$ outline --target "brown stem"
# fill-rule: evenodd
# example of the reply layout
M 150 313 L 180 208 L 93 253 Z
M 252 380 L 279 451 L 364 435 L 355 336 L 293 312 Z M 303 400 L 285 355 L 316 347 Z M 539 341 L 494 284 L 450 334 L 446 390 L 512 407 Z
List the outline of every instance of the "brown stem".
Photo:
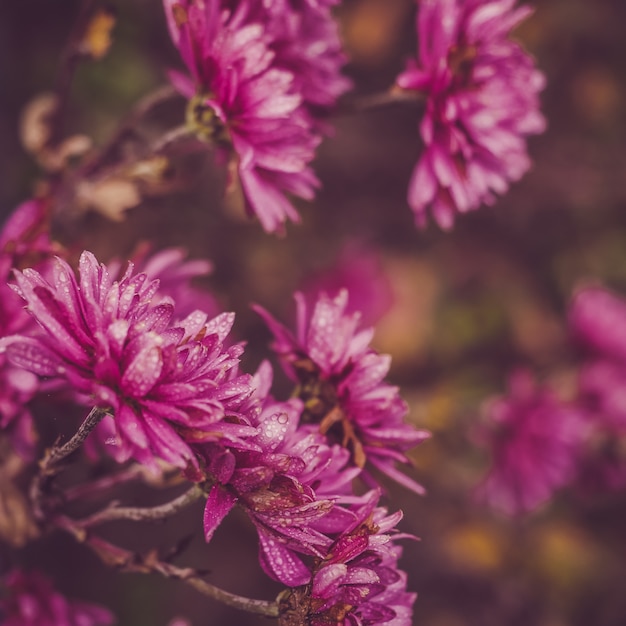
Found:
M 44 517 L 44 513 L 42 505 L 43 496 L 45 488 L 50 479 L 58 472 L 57 464 L 78 449 L 97 425 L 107 414 L 107 410 L 99 407 L 94 407 L 80 426 L 78 430 L 68 442 L 62 446 L 55 445 L 46 452 L 39 464 L 39 471 L 33 479 L 30 489 L 30 496 L 35 517 L 41 521 Z
M 223 590 L 207 582 L 198 571 L 191 568 L 182 568 L 160 560 L 154 550 L 145 555 L 138 554 L 112 544 L 96 536 L 92 535 L 78 523 L 67 517 L 61 516 L 56 518 L 55 522 L 58 527 L 73 535 L 78 541 L 87 545 L 95 552 L 104 563 L 126 573 L 158 573 L 167 578 L 178 579 L 193 587 L 201 593 L 231 607 L 259 615 L 275 618 L 279 616 L 277 603 L 243 597 Z
M 168 85 L 160 87 L 141 98 L 135 105 L 130 113 L 118 128 L 110 139 L 100 152 L 84 165 L 80 172 L 86 177 L 90 176 L 97 172 L 100 168 L 112 159 L 115 153 L 126 138 L 134 132 L 141 120 L 157 106 L 166 101 L 174 97 L 178 94 L 172 86 Z
M 194 131 L 187 125 L 183 124 L 172 129 L 165 133 L 152 145 L 150 150 L 151 154 L 157 155 L 163 153 L 172 145 L 182 139 L 191 137 L 195 135 Z
M 48 467 L 55 464 L 75 451 L 81 446 L 92 431 L 98 424 L 108 413 L 107 409 L 97 407 L 93 407 L 90 412 L 74 435 L 67 443 L 60 447 L 54 446 L 49 452 L 44 459 L 45 466 Z
M 341 105 L 337 113 L 341 115 L 354 114 L 386 107 L 398 104 L 420 104 L 424 102 L 425 96 L 423 93 L 416 90 L 405 90 L 395 86 L 384 92 L 358 97 Z
M 63 494 L 64 503 L 88 497 L 116 486 L 137 479 L 149 477 L 149 471 L 143 466 L 138 464 L 111 475 L 107 475 L 93 481 L 76 485 L 65 490 Z
M 120 507 L 117 503 L 113 503 L 108 507 L 82 520 L 77 521 L 76 524 L 81 527 L 86 528 L 109 521 L 125 519 L 135 521 L 159 521 L 171 516 L 204 496 L 204 491 L 200 485 L 194 485 L 187 491 L 171 501 L 164 504 L 152 507 Z

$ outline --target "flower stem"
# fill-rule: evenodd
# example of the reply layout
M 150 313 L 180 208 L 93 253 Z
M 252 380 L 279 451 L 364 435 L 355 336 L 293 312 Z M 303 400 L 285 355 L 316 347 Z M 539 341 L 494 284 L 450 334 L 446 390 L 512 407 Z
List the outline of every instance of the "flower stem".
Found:
M 68 442 L 61 446 L 56 444 L 46 452 L 39 464 L 39 471 L 33 479 L 29 493 L 35 517 L 40 520 L 44 520 L 43 499 L 45 488 L 50 480 L 59 470 L 56 466 L 62 460 L 77 450 L 84 442 L 90 433 L 107 414 L 107 410 L 99 407 L 94 407 L 80 426 L 78 430 Z
M 109 521 L 125 519 L 135 521 L 157 521 L 162 520 L 175 514 L 189 505 L 198 500 L 206 494 L 200 485 L 193 485 L 191 488 L 176 498 L 164 504 L 152 507 L 119 507 L 117 503 L 113 503 L 108 507 L 82 520 L 76 522 L 77 525 L 85 528 Z
M 138 554 L 112 544 L 96 536 L 92 535 L 78 522 L 64 516 L 60 516 L 55 519 L 56 526 L 71 534 L 80 542 L 85 544 L 93 550 L 104 563 L 126 573 L 158 573 L 167 578 L 181 580 L 201 593 L 231 607 L 259 615 L 276 618 L 279 614 L 277 603 L 243 597 L 223 590 L 207 582 L 197 570 L 190 568 L 182 568 L 161 560 L 157 557 L 156 552 L 152 551 L 145 555 Z
M 91 176 L 100 170 L 102 166 L 112 160 L 123 142 L 126 138 L 136 132 L 137 127 L 143 118 L 157 106 L 178 95 L 174 88 L 169 85 L 165 85 L 158 88 L 146 95 L 137 102 L 130 113 L 117 129 L 111 138 L 97 155 L 96 155 L 81 168 L 81 174 L 86 177 Z
M 415 103 L 420 104 L 424 102 L 424 94 L 416 90 L 405 90 L 395 86 L 384 92 L 358 97 L 341 105 L 338 111 L 338 115 L 354 114 L 382 108 L 398 104 L 408 104 Z
M 106 475 L 98 479 L 86 483 L 82 483 L 66 489 L 63 494 L 63 498 L 64 502 L 69 502 L 91 496 L 119 485 L 137 479 L 146 479 L 148 475 L 148 470 L 142 465 L 136 464 L 111 475 Z
M 59 461 L 68 456 L 78 449 L 84 442 L 88 436 L 97 425 L 108 413 L 107 409 L 97 407 L 93 407 L 90 412 L 74 435 L 67 443 L 60 447 L 55 445 L 44 458 L 43 462 L 47 468 Z

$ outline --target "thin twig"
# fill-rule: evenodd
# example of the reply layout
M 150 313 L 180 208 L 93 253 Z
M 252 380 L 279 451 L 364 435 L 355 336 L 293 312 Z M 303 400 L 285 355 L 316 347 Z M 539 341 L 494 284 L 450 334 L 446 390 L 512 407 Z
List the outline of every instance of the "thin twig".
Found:
M 342 115 L 354 114 L 382 108 L 398 104 L 420 104 L 424 102 L 424 94 L 416 90 L 406 90 L 393 87 L 390 90 L 365 96 L 357 97 L 340 104 L 337 114 Z
M 47 468 L 71 454 L 81 446 L 92 431 L 107 414 L 108 410 L 98 407 L 94 407 L 90 412 L 74 435 L 67 443 L 60 447 L 54 446 L 49 452 L 44 459 L 44 463 Z
M 198 500 L 205 495 L 204 491 L 200 485 L 193 485 L 190 489 L 176 498 L 164 504 L 152 507 L 121 507 L 114 503 L 103 510 L 76 522 L 77 525 L 86 528 L 109 521 L 125 519 L 135 521 L 160 521 L 175 514 L 189 505 Z
M 64 490 L 63 495 L 64 502 L 70 502 L 79 499 L 92 496 L 101 492 L 136 479 L 145 478 L 149 475 L 149 470 L 140 464 L 136 464 L 114 474 L 104 476 L 90 482 L 82 483 Z
M 167 578 L 181 580 L 203 594 L 231 607 L 259 615 L 277 618 L 279 615 L 277 602 L 246 598 L 223 590 L 207 582 L 197 570 L 190 568 L 182 568 L 160 560 L 154 551 L 144 555 L 138 554 L 117 546 L 91 534 L 77 522 L 65 516 L 60 516 L 55 519 L 56 526 L 73 535 L 78 541 L 87 545 L 95 552 L 104 563 L 126 573 L 158 573 Z
M 165 85 L 160 87 L 141 98 L 134 106 L 130 113 L 118 128 L 104 147 L 90 160 L 81 168 L 81 173 L 85 176 L 90 176 L 97 172 L 101 167 L 109 161 L 126 137 L 130 134 L 134 132 L 141 120 L 157 106 L 179 94 L 171 85 Z
M 188 125 L 184 124 L 171 129 L 158 138 L 150 148 L 150 154 L 157 155 L 163 153 L 172 145 L 182 139 L 189 138 L 195 135 L 195 132 Z
M 39 471 L 33 479 L 29 493 L 35 517 L 40 520 L 44 519 L 44 513 L 42 503 L 45 488 L 50 479 L 59 472 L 56 466 L 59 462 L 77 450 L 83 443 L 91 432 L 107 414 L 107 410 L 99 407 L 94 407 L 80 426 L 78 430 L 68 442 L 62 446 L 56 444 L 46 452 L 39 464 Z

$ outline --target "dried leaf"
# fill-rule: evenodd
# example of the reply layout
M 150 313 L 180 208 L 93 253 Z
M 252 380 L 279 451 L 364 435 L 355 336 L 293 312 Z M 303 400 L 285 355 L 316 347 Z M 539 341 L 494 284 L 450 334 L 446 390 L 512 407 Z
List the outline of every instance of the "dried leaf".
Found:
M 133 208 L 141 202 L 141 196 L 135 183 L 127 179 L 111 177 L 104 180 L 94 182 L 83 181 L 77 185 L 76 196 L 80 209 L 97 211 L 113 221 L 122 221 L 127 210 Z
M 23 146 L 27 152 L 36 155 L 40 154 L 45 148 L 51 136 L 51 129 L 50 122 L 57 109 L 58 103 L 58 97 L 52 93 L 47 92 L 38 95 L 34 98 L 24 107 L 20 123 L 20 139 Z
M 92 18 L 87 27 L 82 41 L 79 48 L 81 53 L 90 56 L 94 59 L 98 60 L 104 57 L 109 50 L 112 44 L 112 31 L 116 23 L 116 16 L 114 10 L 110 7 L 105 7 L 97 11 Z

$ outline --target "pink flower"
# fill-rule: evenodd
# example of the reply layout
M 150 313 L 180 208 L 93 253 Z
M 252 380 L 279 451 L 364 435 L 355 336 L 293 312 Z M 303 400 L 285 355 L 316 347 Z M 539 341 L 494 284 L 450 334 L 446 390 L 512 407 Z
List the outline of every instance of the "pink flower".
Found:
M 394 299 L 390 280 L 382 264 L 381 256 L 375 251 L 355 242 L 351 242 L 343 247 L 332 266 L 314 274 L 306 280 L 302 289 L 307 302 L 315 302 L 320 293 L 324 292 L 333 298 L 343 289 L 348 290 L 349 298 L 346 313 L 360 312 L 363 326 L 375 325 L 392 307 Z
M 510 379 L 508 396 L 493 399 L 486 406 L 486 426 L 480 437 L 491 450 L 492 466 L 478 493 L 494 507 L 511 516 L 534 509 L 550 499 L 555 491 L 576 479 L 584 443 L 590 432 L 586 414 L 579 408 L 560 401 L 551 390 L 538 388 L 528 371 L 518 371 Z
M 170 299 L 176 303 L 176 313 L 179 318 L 183 318 L 197 310 L 201 310 L 211 317 L 215 316 L 220 312 L 220 308 L 211 293 L 194 285 L 192 280 L 210 275 L 213 269 L 212 263 L 204 259 L 186 260 L 187 252 L 182 248 L 168 248 L 149 255 L 149 247 L 144 245 L 131 258 L 137 272 L 145 273 L 149 280 L 159 280 L 159 290 L 157 295 L 164 299 Z M 112 276 L 121 275 L 122 264 L 117 262 L 107 264 L 107 269 Z M 154 304 L 158 303 L 156 295 Z
M 190 100 L 189 113 L 201 133 L 223 149 L 234 154 L 238 176 L 250 211 L 257 216 L 266 232 L 282 231 L 285 220 L 299 221 L 299 217 L 286 193 L 311 200 L 318 182 L 309 164 L 321 139 L 308 112 L 294 74 L 276 63 L 277 55 L 273 49 L 274 35 L 263 22 L 252 20 L 249 3 L 238 3 L 233 10 L 227 10 L 219 0 L 164 0 L 170 33 L 192 77 L 175 72 L 170 74 L 176 88 Z
M 21 204 L 8 219 L 0 233 L 0 338 L 13 333 L 27 333 L 35 326 L 32 319 L 24 309 L 22 301 L 7 284 L 13 267 L 36 262 L 41 271 L 53 252 L 53 246 L 48 235 L 45 203 L 39 200 L 31 200 Z M 36 438 L 32 422 L 32 417 L 27 405 L 39 389 L 39 383 L 37 377 L 31 373 L 15 367 L 0 352 L 0 430 L 7 433 L 14 448 L 25 460 L 33 457 Z
M 270 365 L 264 361 L 254 379 L 257 411 L 250 411 L 250 425 L 257 427 L 257 435 L 250 439 L 248 448 L 225 447 L 218 442 L 202 448 L 207 473 L 214 484 L 208 496 L 204 520 L 205 539 L 209 541 L 216 529 L 235 504 L 242 507 L 255 525 L 259 538 L 259 556 L 262 567 L 269 576 L 289 586 L 305 584 L 310 580 L 310 571 L 297 554 L 322 557 L 332 541 L 327 533 L 339 532 L 353 521 L 354 515 L 340 506 L 344 501 L 354 502 L 351 485 L 359 470 L 348 466 L 348 452 L 339 446 L 330 446 L 319 433 L 300 424 L 301 402 L 296 399 L 278 403 L 268 395 L 272 377 Z
M 27 573 L 20 570 L 12 570 L 0 583 L 0 588 L 6 588 L 7 596 L 0 594 L 0 620 L 4 626 L 108 626 L 114 622 L 113 614 L 103 607 L 78 601 L 70 601 L 54 589 L 48 579 L 36 572 Z
M 299 383 L 298 391 L 305 408 L 302 419 L 306 423 L 319 423 L 320 432 L 350 450 L 353 463 L 358 467 L 365 468 L 366 462 L 417 493 L 423 493 L 423 488 L 395 467 L 396 462 L 410 463 L 405 452 L 428 437 L 427 432 L 416 429 L 402 420 L 409 409 L 399 395 L 398 389 L 382 382 L 390 367 L 390 356 L 378 354 L 368 346 L 373 336 L 373 329 L 359 330 L 359 314 L 347 314 L 348 294 L 344 289 L 333 299 L 321 294 L 311 314 L 301 293 L 296 294 L 297 312 L 297 332 L 295 336 L 261 307 L 255 307 L 274 335 L 273 347 L 291 378 Z M 368 471 L 363 476 L 369 482 L 374 483 Z
M 350 88 L 351 82 L 341 74 L 341 68 L 346 62 L 338 32 L 338 28 L 329 8 L 334 2 L 317 2 L 309 0 L 250 0 L 249 4 L 254 20 L 265 24 L 272 38 L 271 48 L 275 53 L 275 66 L 293 73 L 297 92 L 302 94 L 302 98 L 310 113 L 315 117 L 332 107 L 338 98 Z
M 279 610 L 287 623 L 305 623 L 314 626 L 323 626 L 330 624 L 341 626 L 388 624 L 396 626 L 409 626 L 412 622 L 412 608 L 417 595 L 406 591 L 407 575 L 397 568 L 402 551 L 393 541 L 407 536 L 394 533 L 394 527 L 402 517 L 402 512 L 388 516 L 386 509 L 376 506 L 380 493 L 371 492 L 366 503 L 355 509 L 356 520 L 340 534 L 330 547 L 325 558 L 314 565 L 311 585 L 293 589 L 281 596 Z
M 496 194 L 506 193 L 510 183 L 519 180 L 530 166 L 525 137 L 544 131 L 545 121 L 539 110 L 538 93 L 544 88 L 545 78 L 535 67 L 533 60 L 519 44 L 509 39 L 510 31 L 532 12 L 528 7 L 514 8 L 515 0 L 423 0 L 419 2 L 417 24 L 419 47 L 417 57 L 397 79 L 399 88 L 424 93 L 426 100 L 426 111 L 420 125 L 420 134 L 424 143 L 424 151 L 413 173 L 409 186 L 408 201 L 414 212 L 417 226 L 424 227 L 428 208 L 441 228 L 449 229 L 457 211 L 463 213 L 494 202 Z
M 84 403 L 110 409 L 114 415 L 120 462 L 131 457 L 154 468 L 154 456 L 181 468 L 190 464 L 197 468 L 197 461 L 189 443 L 234 437 L 256 432 L 244 424 L 236 424 L 236 408 L 250 392 L 249 377 L 237 374 L 238 359 L 243 349 L 238 344 L 226 350 L 222 346 L 234 320 L 233 314 L 224 314 L 210 320 L 199 310 L 172 326 L 174 307 L 171 302 L 152 303 L 159 285 L 142 274 L 133 275 L 132 263 L 120 281 L 113 281 L 105 265 L 99 265 L 92 253 L 84 252 L 80 260 L 80 282 L 65 261 L 57 259 L 49 282 L 31 268 L 15 274 L 16 290 L 27 303 L 29 311 L 41 326 L 40 334 L 28 337 L 17 335 L 4 340 L 1 345 L 13 363 L 41 376 L 65 379 L 74 391 L 84 396 Z M 228 422 L 222 421 L 227 412 L 234 417 Z
M 588 412 L 592 432 L 581 472 L 581 481 L 596 490 L 599 486 L 617 490 L 626 486 L 626 457 L 624 453 L 626 438 L 626 303 L 617 295 L 600 287 L 587 287 L 578 291 L 573 298 L 569 312 L 570 327 L 574 338 L 585 350 L 585 359 L 579 372 L 579 403 Z

